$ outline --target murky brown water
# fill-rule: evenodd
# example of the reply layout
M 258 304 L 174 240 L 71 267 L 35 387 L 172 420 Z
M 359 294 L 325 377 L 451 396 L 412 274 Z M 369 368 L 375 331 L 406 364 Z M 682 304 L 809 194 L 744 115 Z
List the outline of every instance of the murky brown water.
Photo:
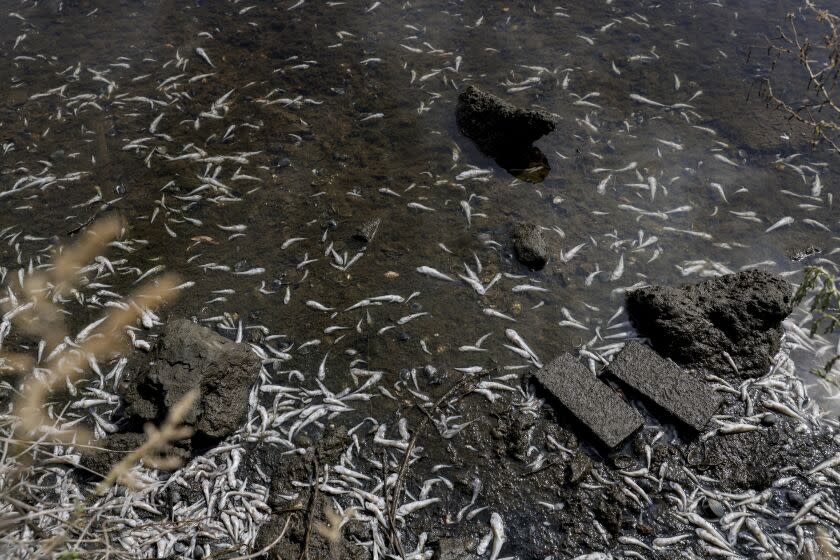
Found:
M 295 9 L 257 4 L 239 16 L 242 3 L 197 3 L 177 8 L 158 2 L 20 4 L 25 23 L 12 15 L 1 20 L 9 54 L 4 60 L 3 140 L 14 148 L 4 155 L 3 176 L 6 190 L 24 174 L 85 172 L 79 181 L 4 198 L 3 227 L 21 224 L 26 235 L 59 237 L 103 210 L 100 203 L 84 204 L 98 192 L 131 222 L 131 237 L 149 240 L 129 261 L 144 270 L 159 263 L 198 283 L 178 304 L 179 311 L 206 318 L 228 311 L 297 341 L 324 337 L 322 329 L 337 322 L 303 305 L 310 298 L 341 309 L 375 294 L 421 292 L 415 303 L 431 315 L 368 340 L 345 337 L 340 346 L 368 345 L 370 363 L 396 370 L 428 360 L 417 341 L 424 340 L 439 366 L 466 365 L 455 348 L 503 325 L 479 312 L 488 306 L 518 317 L 517 331 L 544 357 L 588 340 L 594 333 L 557 326 L 562 306 L 590 327 L 606 320 L 622 303 L 617 289 L 639 282 L 672 283 L 695 278 L 711 264 L 683 278 L 688 261 L 716 261 L 732 271 L 758 262 L 779 273 L 798 269 L 785 252 L 810 245 L 830 250 L 829 234 L 800 220 L 806 216 L 833 227 L 826 194 L 834 192 L 834 174 L 824 153 L 812 153 L 800 137 L 782 141 L 779 120 L 757 99 L 755 78 L 767 70 L 762 38 L 784 14 L 784 5 L 609 4 L 557 9 L 514 3 L 479 7 L 449 3 L 381 4 L 370 12 L 355 6 L 305 3 Z M 541 184 L 523 184 L 495 165 L 455 130 L 453 108 L 457 88 L 472 82 L 522 105 L 542 106 L 560 117 L 558 131 L 538 143 L 552 170 Z M 424 264 L 454 275 L 465 261 L 475 268 L 473 252 L 482 263 L 486 280 L 497 271 L 528 276 L 551 290 L 543 294 L 511 294 L 509 279 L 481 298 L 469 289 L 419 277 L 413 269 Z M 507 230 L 519 218 L 561 231 L 547 233 L 553 258 L 545 271 L 531 275 L 511 258 Z M 242 200 L 214 203 L 204 194 L 186 202 L 208 164 L 167 158 L 191 151 L 190 143 L 215 156 L 254 151 L 247 163 L 225 162 L 216 176 Z M 329 246 L 349 259 L 364 247 L 350 238 L 356 226 L 373 216 L 383 220 L 376 238 L 346 272 L 330 266 Z M 804 151 L 794 163 L 811 163 L 825 186 L 819 202 L 780 194 L 780 189 L 810 195 L 812 174 L 805 179 L 774 161 Z M 244 269 L 264 267 L 263 275 L 241 277 L 199 268 L 209 262 Z M 692 109 L 666 111 L 631 100 L 630 92 L 669 104 L 691 101 Z M 232 89 L 225 118 L 200 118 L 216 99 Z M 622 168 L 632 161 L 640 172 L 616 173 L 601 195 L 595 187 L 607 176 L 594 168 Z M 495 171 L 481 182 L 454 180 L 469 164 Z M 659 212 L 682 208 L 662 220 L 618 208 L 622 204 Z M 245 235 L 229 241 L 217 225 L 248 224 Z M 765 235 L 764 229 L 785 215 L 800 218 L 790 227 Z M 661 186 L 655 199 L 638 186 L 652 175 Z M 557 257 L 580 242 L 588 245 L 568 264 Z M 473 212 L 486 214 L 467 223 L 458 201 L 469 200 Z M 659 240 L 641 250 L 632 246 L 640 231 Z M 27 97 L 64 85 L 63 94 L 27 101 Z M 482 360 L 510 361 L 504 350 L 492 349 Z M 614 282 L 609 279 L 623 253 L 626 272 Z M 33 255 L 44 242 L 22 242 L 22 255 Z M 67 99 L 86 94 L 99 95 L 94 106 Z M 203 46 L 217 68 L 212 68 L 194 52 Z M 732 213 L 753 211 L 761 223 L 740 219 Z M 411 201 L 436 209 L 434 213 L 408 209 Z M 666 228 L 704 232 L 711 238 L 698 238 Z M 168 105 L 152 107 L 137 97 L 160 99 Z M 307 238 L 283 250 L 282 242 L 294 236 Z M 190 58 L 185 70 L 176 68 L 175 56 Z M 140 137 L 152 137 L 135 150 L 125 148 Z M 210 304 L 218 289 L 236 290 Z M 588 287 L 583 280 L 597 269 L 603 270 Z M 148 127 L 163 112 L 161 120 L 154 137 Z M 716 153 L 738 163 L 738 168 L 714 158 Z M 228 180 L 235 171 L 256 179 Z M 158 85 L 182 73 L 172 88 Z M 726 203 L 710 183 L 723 185 Z M 383 187 L 400 194 L 401 199 L 378 192 Z M 230 125 L 237 126 L 228 140 L 220 140 Z M 298 269 L 305 256 L 319 261 Z M 511 93 L 521 82 L 533 87 Z M 287 286 L 292 302 L 281 303 Z M 272 295 L 257 292 L 263 282 Z

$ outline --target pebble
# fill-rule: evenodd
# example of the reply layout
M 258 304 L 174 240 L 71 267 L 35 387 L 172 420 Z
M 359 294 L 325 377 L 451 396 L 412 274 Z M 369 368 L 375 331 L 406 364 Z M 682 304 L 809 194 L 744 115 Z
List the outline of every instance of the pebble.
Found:
M 772 426 L 776 424 L 778 420 L 777 415 L 771 413 L 767 413 L 762 416 L 761 423 L 766 426 Z
M 721 518 L 727 513 L 725 508 L 723 504 L 719 501 L 709 497 L 706 501 L 706 510 L 713 516 L 717 518 Z

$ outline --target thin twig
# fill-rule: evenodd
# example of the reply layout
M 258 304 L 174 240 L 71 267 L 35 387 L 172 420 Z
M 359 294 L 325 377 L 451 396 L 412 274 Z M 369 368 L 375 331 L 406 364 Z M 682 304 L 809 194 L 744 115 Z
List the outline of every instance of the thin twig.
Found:
M 431 420 L 432 416 L 443 403 L 449 400 L 451 395 L 471 382 L 475 382 L 490 374 L 490 370 L 479 374 L 471 375 L 466 375 L 442 395 L 433 405 L 427 416 L 420 422 L 410 440 L 399 468 L 398 475 L 393 488 L 390 504 L 388 508 L 389 520 L 394 539 L 399 546 L 400 557 L 405 559 L 400 539 L 396 535 L 396 528 L 395 523 L 397 506 L 399 502 L 404 479 L 407 474 L 412 452 L 420 435 Z M 462 395 L 455 400 L 459 400 L 466 395 Z
M 320 471 L 317 453 L 313 450 L 314 476 L 315 474 L 314 484 L 307 515 L 307 523 L 303 546 L 300 554 L 298 560 L 309 559 L 308 550 L 310 542 L 317 502 L 319 496 L 320 476 Z

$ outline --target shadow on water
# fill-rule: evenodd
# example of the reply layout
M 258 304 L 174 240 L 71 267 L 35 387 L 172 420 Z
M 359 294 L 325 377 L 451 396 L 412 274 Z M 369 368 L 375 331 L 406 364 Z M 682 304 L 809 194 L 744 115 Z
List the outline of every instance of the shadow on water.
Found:
M 540 149 L 535 146 L 529 146 L 528 148 L 498 156 L 495 160 L 498 165 L 516 178 L 529 183 L 540 183 L 544 181 L 549 174 L 551 170 L 548 159 Z

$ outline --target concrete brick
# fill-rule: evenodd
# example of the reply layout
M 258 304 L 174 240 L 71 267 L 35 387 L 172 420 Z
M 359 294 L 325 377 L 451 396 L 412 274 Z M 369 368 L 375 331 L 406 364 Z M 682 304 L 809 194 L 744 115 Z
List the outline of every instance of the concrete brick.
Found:
M 684 371 L 671 361 L 664 358 L 646 345 L 634 341 L 627 344 L 606 369 L 606 372 L 617 380 L 648 399 L 686 425 L 701 432 L 724 400 L 704 381 Z
M 569 412 L 605 445 L 610 448 L 616 447 L 643 425 L 643 419 L 639 413 L 622 399 L 616 392 L 593 375 L 579 361 L 569 354 L 565 353 L 552 361 L 536 373 L 536 380 Z

